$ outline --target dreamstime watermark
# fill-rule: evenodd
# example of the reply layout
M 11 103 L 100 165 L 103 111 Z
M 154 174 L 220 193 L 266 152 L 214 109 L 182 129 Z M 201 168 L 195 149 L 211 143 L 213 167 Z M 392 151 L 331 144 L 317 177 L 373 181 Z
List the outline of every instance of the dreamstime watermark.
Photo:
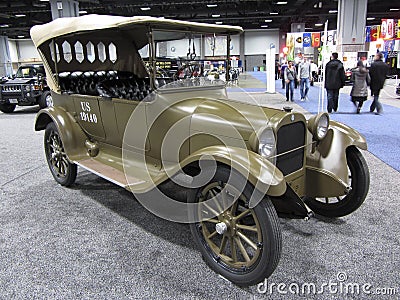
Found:
M 282 294 L 280 295 L 290 294 L 303 296 L 310 295 L 328 294 L 337 295 L 392 295 L 390 296 L 396 295 L 397 289 L 392 287 L 375 287 L 370 283 L 367 282 L 363 283 L 352 282 L 348 281 L 348 276 L 346 272 L 338 272 L 335 279 L 323 282 L 318 284 L 313 282 L 309 282 L 299 283 L 295 282 L 285 283 L 281 282 L 281 283 L 268 282 L 268 278 L 257 285 L 257 291 L 261 294 Z

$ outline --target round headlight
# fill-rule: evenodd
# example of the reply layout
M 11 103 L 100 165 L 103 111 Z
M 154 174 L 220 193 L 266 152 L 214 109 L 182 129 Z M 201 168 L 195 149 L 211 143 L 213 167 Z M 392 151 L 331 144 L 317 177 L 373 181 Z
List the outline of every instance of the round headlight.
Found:
M 321 113 L 315 116 L 314 116 L 308 120 L 308 129 L 310 130 L 313 135 L 314 139 L 318 140 L 322 140 L 326 135 L 328 131 L 329 127 L 329 115 L 326 113 Z
M 25 88 L 26 91 L 30 91 L 31 90 L 31 86 L 30 85 L 26 85 Z
M 259 154 L 264 157 L 270 157 L 274 155 L 275 154 L 276 144 L 275 136 L 273 131 L 271 128 L 267 128 L 263 130 L 259 136 L 258 151 Z
M 319 140 L 323 139 L 326 135 L 328 131 L 329 123 L 329 118 L 327 114 L 322 114 L 318 121 L 317 128 L 317 135 Z

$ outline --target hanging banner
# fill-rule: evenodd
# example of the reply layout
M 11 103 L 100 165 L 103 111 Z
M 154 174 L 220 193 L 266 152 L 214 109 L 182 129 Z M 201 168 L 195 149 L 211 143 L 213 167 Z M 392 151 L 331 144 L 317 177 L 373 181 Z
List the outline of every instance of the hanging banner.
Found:
M 372 26 L 371 27 L 370 33 L 371 37 L 370 38 L 371 42 L 373 41 L 377 41 L 380 35 L 380 26 L 378 25 L 374 25 Z
M 320 42 L 321 36 L 320 32 L 313 32 L 312 35 L 312 47 L 318 47 L 316 48 L 320 47 L 321 43 Z
M 383 19 L 381 20 L 380 33 L 380 38 L 385 39 L 387 34 L 387 19 Z
M 306 33 L 303 33 L 303 47 L 312 47 L 312 43 L 311 34 L 310 32 Z
M 303 33 L 294 33 L 295 37 L 295 48 L 303 48 Z
M 371 42 L 371 26 L 366 26 L 365 37 L 365 42 Z
M 400 30 L 399 32 L 400 24 L 400 19 L 398 20 L 394 20 L 394 38 L 400 38 Z
M 293 33 L 287 33 L 286 47 L 288 48 L 287 59 L 288 60 L 294 60 L 294 55 L 295 37 Z
M 387 19 L 387 27 L 386 38 L 393 38 L 394 36 L 394 20 L 392 19 Z

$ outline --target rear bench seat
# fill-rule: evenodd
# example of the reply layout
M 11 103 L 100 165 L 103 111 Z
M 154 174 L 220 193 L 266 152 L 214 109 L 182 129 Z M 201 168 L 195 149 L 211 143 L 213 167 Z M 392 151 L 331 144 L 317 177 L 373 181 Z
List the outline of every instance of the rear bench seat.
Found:
M 119 98 L 131 100 L 142 100 L 152 92 L 149 81 L 149 78 L 139 78 L 133 74 L 128 72 L 106 71 L 93 72 L 92 70 L 87 72 L 65 72 L 59 74 L 59 82 L 62 93 L 101 96 L 115 98 Z

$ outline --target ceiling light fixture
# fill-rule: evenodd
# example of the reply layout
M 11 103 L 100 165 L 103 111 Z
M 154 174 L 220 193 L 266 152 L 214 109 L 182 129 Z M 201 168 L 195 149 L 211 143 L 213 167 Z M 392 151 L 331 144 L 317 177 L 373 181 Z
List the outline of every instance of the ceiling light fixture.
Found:
M 267 25 L 261 25 L 262 28 L 266 28 L 270 26 Z
M 267 23 L 272 22 L 272 19 L 265 19 L 266 24 Z
M 0 24 L 0 28 L 7 28 L 10 26 L 7 24 L 2 24 L 1 26 Z
M 22 35 L 19 35 L 16 37 L 20 38 L 24 38 L 26 36 Z
M 224 23 L 222 21 L 218 21 L 214 23 L 218 25 L 220 25 Z
M 270 15 L 278 15 L 278 12 L 270 12 Z
M 23 14 L 16 14 L 15 17 L 24 17 L 27 15 Z
M 79 11 L 79 14 L 85 14 L 89 13 L 85 10 L 81 10 L 83 11 Z
M 207 4 L 207 7 L 210 8 L 214 8 L 218 6 L 217 4 Z
M 143 11 L 148 11 L 152 9 L 149 7 L 141 7 L 140 9 Z
M 285 1 L 280 1 L 275 4 L 279 5 L 285 5 L 289 2 Z
M 375 20 L 375 17 L 368 17 L 367 20 L 370 21 Z
M 329 13 L 337 13 L 339 11 L 337 10 L 329 10 Z
M 315 26 L 319 27 L 325 25 L 321 23 L 316 23 Z
M 220 17 L 220 14 L 212 14 L 213 19 L 214 18 L 216 18 Z
M 399 11 L 400 9 L 398 8 L 390 8 L 390 11 Z
M 49 0 L 40 0 L 40 2 L 49 2 Z

